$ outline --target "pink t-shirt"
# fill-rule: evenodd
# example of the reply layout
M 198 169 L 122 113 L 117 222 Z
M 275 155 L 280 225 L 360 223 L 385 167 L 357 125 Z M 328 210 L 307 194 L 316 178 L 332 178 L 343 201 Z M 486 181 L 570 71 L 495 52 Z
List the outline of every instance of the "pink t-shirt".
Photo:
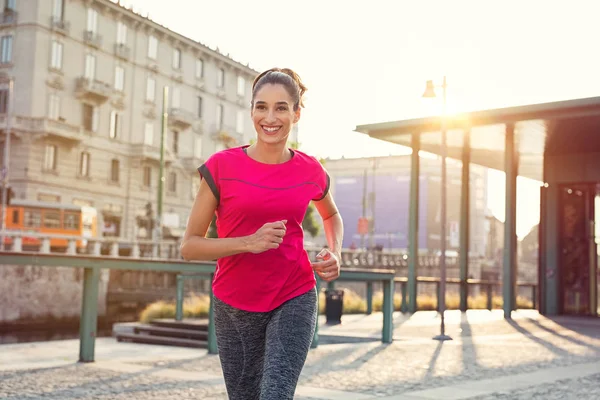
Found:
M 329 191 L 329 176 L 317 159 L 294 149 L 291 160 L 280 164 L 263 164 L 246 155 L 246 145 L 218 152 L 212 155 L 198 170 L 202 178 L 206 180 L 217 200 L 217 231 L 220 238 L 242 237 L 253 234 L 266 223 L 287 220 L 286 233 L 278 249 L 271 249 L 259 254 L 243 253 L 218 259 L 212 292 L 220 300 L 238 309 L 255 312 L 265 312 L 273 310 L 286 301 L 310 290 L 315 284 L 314 274 L 303 244 L 304 236 L 302 228 L 302 222 L 310 201 L 323 199 Z

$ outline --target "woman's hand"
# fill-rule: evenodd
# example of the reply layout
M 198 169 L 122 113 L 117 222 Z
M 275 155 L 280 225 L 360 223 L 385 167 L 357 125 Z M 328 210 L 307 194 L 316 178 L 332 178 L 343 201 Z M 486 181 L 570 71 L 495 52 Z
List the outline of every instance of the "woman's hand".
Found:
M 286 232 L 286 227 L 287 219 L 275 222 L 267 223 L 260 228 L 253 234 L 247 237 L 247 244 L 248 252 L 255 254 L 261 253 L 271 249 L 277 249 L 283 241 L 283 238 Z
M 311 265 L 313 269 L 321 279 L 327 282 L 333 281 L 339 277 L 340 273 L 340 257 L 331 252 L 329 249 L 324 249 L 315 257 L 320 261 L 312 262 Z

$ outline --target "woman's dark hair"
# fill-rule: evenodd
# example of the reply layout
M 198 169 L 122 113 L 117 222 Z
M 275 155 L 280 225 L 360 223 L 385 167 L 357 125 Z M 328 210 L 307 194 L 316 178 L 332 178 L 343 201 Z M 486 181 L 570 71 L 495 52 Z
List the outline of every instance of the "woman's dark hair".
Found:
M 272 68 L 263 72 L 255 78 L 252 88 L 252 107 L 254 104 L 254 98 L 256 93 L 266 84 L 280 84 L 284 86 L 294 101 L 294 111 L 298 110 L 299 107 L 304 107 L 303 100 L 303 96 L 307 89 L 302 82 L 298 74 L 289 68 Z

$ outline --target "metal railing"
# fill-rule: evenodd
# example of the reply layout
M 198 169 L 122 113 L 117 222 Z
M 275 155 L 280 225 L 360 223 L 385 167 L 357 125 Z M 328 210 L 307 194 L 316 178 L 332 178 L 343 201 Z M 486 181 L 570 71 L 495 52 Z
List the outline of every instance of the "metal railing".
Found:
M 158 259 L 154 260 L 117 257 L 105 257 L 58 254 L 49 254 L 0 251 L 1 267 L 7 265 L 33 266 L 53 268 L 68 267 L 83 269 L 83 289 L 80 322 L 80 339 L 79 362 L 93 362 L 95 358 L 95 339 L 97 334 L 98 298 L 101 270 L 105 269 L 112 270 L 126 270 L 159 271 L 185 273 L 199 273 L 208 274 L 212 279 L 215 269 L 215 262 L 192 262 Z M 213 297 L 210 295 L 210 301 L 207 343 L 209 354 L 217 354 L 216 336 L 214 329 L 214 322 L 212 302 Z
M 173 240 L 154 241 L 150 240 L 128 240 L 112 237 L 87 237 L 71 235 L 47 234 L 36 232 L 12 231 L 1 231 L 0 236 L 3 240 L 3 248 L 12 252 L 35 251 L 40 254 L 48 254 L 55 253 L 71 255 L 84 254 L 95 256 L 106 255 L 112 257 L 180 259 L 179 241 Z M 52 251 L 51 240 L 61 240 L 67 243 L 63 251 Z M 24 242 L 33 242 L 33 245 L 24 244 Z

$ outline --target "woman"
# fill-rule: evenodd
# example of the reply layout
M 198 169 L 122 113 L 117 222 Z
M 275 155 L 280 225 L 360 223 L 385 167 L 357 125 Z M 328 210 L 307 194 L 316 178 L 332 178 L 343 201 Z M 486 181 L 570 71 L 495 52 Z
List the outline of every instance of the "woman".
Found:
M 306 89 L 297 74 L 289 69 L 274 68 L 260 74 L 253 83 L 251 115 L 257 135 L 256 144 L 224 150 L 213 155 L 199 169 L 202 181 L 194 203 L 180 252 L 186 260 L 218 260 L 213 284 L 215 323 L 219 353 L 229 398 L 233 400 L 241 399 L 280 400 L 292 398 L 312 340 L 317 317 L 317 298 L 314 273 L 326 281 L 335 280 L 341 272 L 339 263 L 343 231 L 342 221 L 329 190 L 329 177 L 317 159 L 286 147 L 290 129 L 300 120 L 303 95 Z M 311 200 L 323 219 L 328 245 L 312 263 L 303 247 L 302 221 Z M 204 238 L 215 211 L 217 215 L 218 239 Z

